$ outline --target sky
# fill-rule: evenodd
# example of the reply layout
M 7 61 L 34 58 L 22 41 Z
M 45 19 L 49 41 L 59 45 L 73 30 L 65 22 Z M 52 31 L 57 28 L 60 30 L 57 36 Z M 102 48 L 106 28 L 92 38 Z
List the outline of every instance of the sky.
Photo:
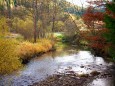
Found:
M 81 6 L 81 3 L 83 3 L 85 7 L 87 4 L 86 0 L 65 0 L 69 2 L 70 2 L 79 6 Z

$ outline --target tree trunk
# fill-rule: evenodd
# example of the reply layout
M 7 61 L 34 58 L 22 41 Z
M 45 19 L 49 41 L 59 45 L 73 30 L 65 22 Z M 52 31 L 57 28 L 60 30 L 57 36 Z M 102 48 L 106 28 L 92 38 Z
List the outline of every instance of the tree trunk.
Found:
M 10 4 L 11 6 L 11 1 L 10 0 L 6 0 L 7 7 L 8 17 L 10 20 L 11 16 L 11 7 Z
M 55 24 L 56 14 L 56 0 L 55 0 L 53 4 L 53 14 L 52 27 L 52 41 L 53 39 L 53 33 L 55 28 Z
M 37 37 L 37 0 L 34 0 L 34 43 L 36 43 Z

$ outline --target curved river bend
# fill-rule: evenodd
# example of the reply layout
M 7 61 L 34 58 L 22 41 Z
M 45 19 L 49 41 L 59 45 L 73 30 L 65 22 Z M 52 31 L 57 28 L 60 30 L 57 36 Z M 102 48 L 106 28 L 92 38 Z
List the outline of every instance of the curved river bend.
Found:
M 25 67 L 25 68 L 17 72 L 12 74 L 13 75 L 2 76 L 0 79 L 0 86 L 28 86 L 40 81 L 46 78 L 51 75 L 59 73 L 64 73 L 68 71 L 73 71 L 79 74 L 88 74 L 92 72 L 93 71 L 97 71 L 102 72 L 108 70 L 108 68 L 114 63 L 110 62 L 106 62 L 102 57 L 94 57 L 91 53 L 90 51 L 86 51 L 76 50 L 76 48 L 72 47 L 68 47 L 64 48 L 62 47 L 58 49 L 54 52 L 50 52 L 39 57 L 37 57 L 31 60 Z M 115 80 L 112 78 L 98 78 L 96 79 L 95 79 L 91 82 L 86 85 L 88 86 L 115 86 L 114 82 Z M 113 69 L 109 69 L 113 71 L 115 70 Z

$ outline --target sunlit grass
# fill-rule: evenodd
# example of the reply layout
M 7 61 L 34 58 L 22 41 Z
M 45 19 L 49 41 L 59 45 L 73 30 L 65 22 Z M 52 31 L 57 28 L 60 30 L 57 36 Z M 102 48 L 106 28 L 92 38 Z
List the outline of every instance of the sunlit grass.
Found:
M 40 39 L 36 41 L 38 42 L 36 43 L 31 43 L 27 41 L 24 42 L 19 45 L 19 49 L 18 54 L 21 58 L 22 59 L 29 59 L 36 55 L 40 55 L 39 54 L 47 52 L 52 49 L 53 45 L 52 41 L 51 41 L 47 39 Z
M 17 53 L 17 48 L 18 42 L 16 40 L 6 39 L 0 39 L 0 74 L 7 74 L 12 72 L 18 69 L 22 66 Z
M 37 40 L 37 43 L 32 43 L 28 41 L 25 41 L 21 42 L 14 39 L 9 39 L 5 38 L 7 39 L 0 39 L 0 75 L 12 73 L 12 72 L 17 70 L 22 67 L 22 61 L 26 59 L 26 60 L 30 60 L 31 58 L 44 53 L 47 52 L 52 49 L 53 45 L 53 42 L 47 39 L 41 39 Z

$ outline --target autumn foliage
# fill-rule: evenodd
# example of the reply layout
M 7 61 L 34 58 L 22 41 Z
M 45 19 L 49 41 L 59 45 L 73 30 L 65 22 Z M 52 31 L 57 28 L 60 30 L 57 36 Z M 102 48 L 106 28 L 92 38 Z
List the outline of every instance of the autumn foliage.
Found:
M 91 7 L 88 7 L 84 15 L 83 14 L 83 19 L 86 25 L 90 28 L 94 28 L 94 24 L 97 22 L 98 24 L 102 24 L 98 22 L 103 20 L 103 18 L 104 14 L 100 12 L 95 12 L 93 7 L 89 6 Z
M 23 60 L 29 60 L 34 57 L 47 52 L 51 50 L 54 44 L 51 40 L 47 39 L 40 39 L 36 41 L 38 42 L 36 43 L 31 43 L 27 41 L 24 42 L 19 45 L 18 52 L 19 57 Z
M 88 46 L 92 48 L 96 53 L 100 55 L 101 54 L 106 54 L 104 53 L 108 52 L 108 47 L 109 49 L 110 44 L 105 41 L 107 40 L 103 37 L 103 33 L 104 34 L 108 32 L 108 29 L 104 28 L 104 21 L 103 23 L 105 12 L 100 12 L 98 9 L 100 8 L 96 9 L 95 7 L 91 6 L 89 6 L 86 11 L 84 15 L 83 16 L 84 23 L 87 25 L 88 30 L 85 32 L 88 34 L 84 34 L 84 32 L 81 32 L 82 37 L 86 40 L 88 41 Z M 97 2 L 93 2 L 93 4 L 98 5 Z
M 13 72 L 14 71 L 15 71 L 21 67 L 22 65 L 19 59 L 17 52 L 17 41 L 16 40 L 8 39 L 1 39 L 0 37 L 0 75 L 4 74 L 8 74 Z

